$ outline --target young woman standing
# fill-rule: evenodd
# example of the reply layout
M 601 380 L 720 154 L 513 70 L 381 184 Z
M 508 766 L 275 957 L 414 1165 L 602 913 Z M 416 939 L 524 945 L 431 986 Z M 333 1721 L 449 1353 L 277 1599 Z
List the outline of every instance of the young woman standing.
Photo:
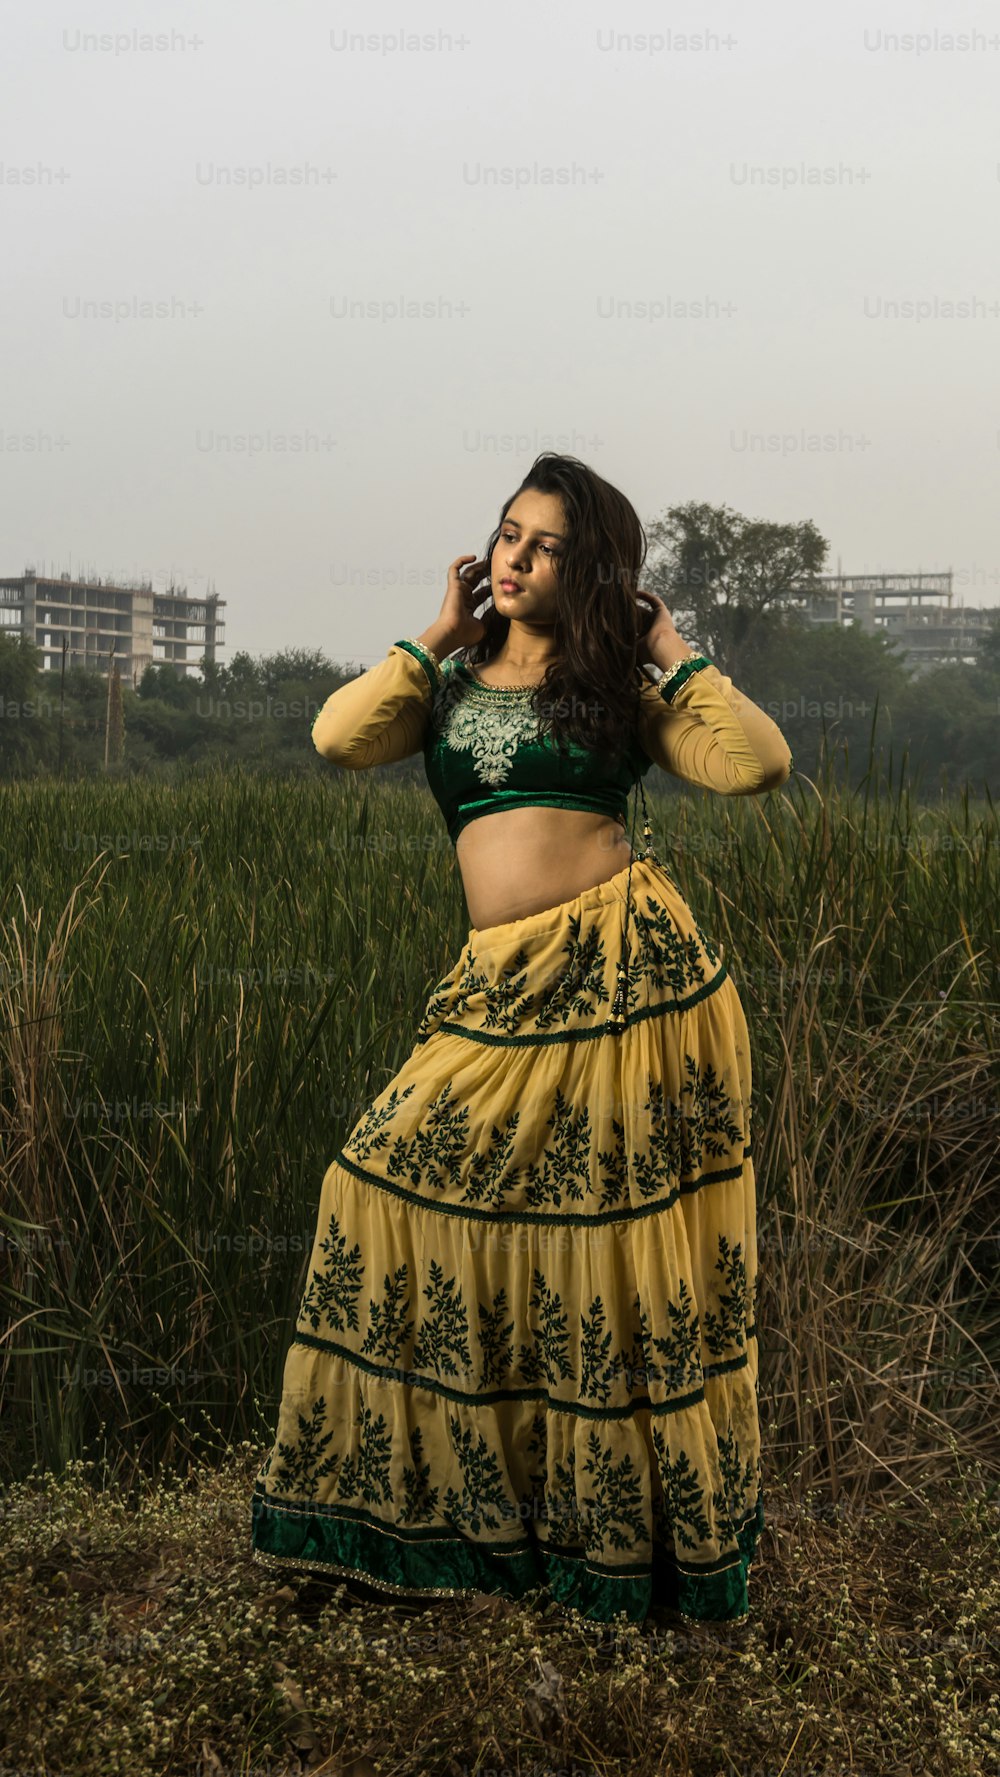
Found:
M 694 1620 L 742 1620 L 749 1612 L 748 1575 L 764 1520 L 757 1398 L 757 1257 L 749 1044 L 741 1000 L 725 964 L 650 844 L 637 856 L 626 832 L 627 795 L 653 764 L 724 795 L 759 794 L 786 781 L 792 757 L 775 723 L 680 637 L 662 602 L 638 589 L 646 539 L 630 502 L 576 458 L 543 454 L 505 505 L 483 560 L 455 559 L 439 617 L 330 697 L 312 728 L 321 755 L 355 769 L 420 753 L 455 850 L 471 921 L 465 948 L 428 1000 L 409 1059 L 364 1113 L 324 1175 L 309 1275 L 286 1360 L 276 1439 L 254 1485 L 252 1540 L 255 1557 L 270 1565 L 350 1577 L 403 1597 L 543 1591 L 597 1621 L 667 1606 Z

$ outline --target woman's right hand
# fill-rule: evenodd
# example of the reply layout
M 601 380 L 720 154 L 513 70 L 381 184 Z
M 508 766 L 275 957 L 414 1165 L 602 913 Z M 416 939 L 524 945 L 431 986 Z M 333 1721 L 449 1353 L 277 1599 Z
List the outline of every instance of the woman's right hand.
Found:
M 485 602 L 491 595 L 489 580 L 489 562 L 477 560 L 474 556 L 466 554 L 458 557 L 450 564 L 445 597 L 438 620 L 454 638 L 454 648 L 471 647 L 480 641 L 485 634 L 486 622 L 473 614 L 474 606 Z M 479 586 L 485 575 L 488 584 Z

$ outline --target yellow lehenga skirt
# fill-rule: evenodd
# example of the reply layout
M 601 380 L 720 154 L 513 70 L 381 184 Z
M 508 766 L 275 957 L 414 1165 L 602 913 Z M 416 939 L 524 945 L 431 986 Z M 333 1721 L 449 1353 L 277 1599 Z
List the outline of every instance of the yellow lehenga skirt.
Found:
M 641 1619 L 659 1605 L 695 1620 L 740 1621 L 749 1614 L 748 1574 L 764 1522 L 758 1410 L 756 1209 L 750 1130 L 751 1072 L 746 1022 L 733 979 L 672 878 L 654 857 L 632 862 L 627 1025 L 618 1035 L 608 1026 L 622 945 L 628 867 L 569 901 L 507 924 L 469 931 L 463 952 L 428 1000 L 409 1059 L 364 1113 L 322 1178 L 316 1237 L 284 1374 L 275 1442 L 253 1485 L 253 1556 L 268 1565 L 357 1578 L 389 1593 L 430 1598 L 483 1592 L 548 1596 L 594 1620 Z

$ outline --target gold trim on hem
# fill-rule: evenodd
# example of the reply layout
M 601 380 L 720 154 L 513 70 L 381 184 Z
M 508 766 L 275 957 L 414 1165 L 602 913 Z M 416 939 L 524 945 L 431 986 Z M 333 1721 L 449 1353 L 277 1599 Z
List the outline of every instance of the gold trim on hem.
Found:
M 421 1599 L 431 1603 L 440 1598 L 470 1598 L 478 1596 L 508 1597 L 510 1602 L 527 1606 L 527 1595 L 514 1599 L 501 1592 L 485 1592 L 476 1588 L 437 1588 L 431 1591 L 394 1585 L 378 1579 L 362 1570 L 332 1566 L 328 1563 L 278 1556 L 253 1548 L 251 1552 L 254 1561 L 269 1570 L 306 1571 L 352 1579 L 367 1587 L 371 1587 L 393 1596 Z M 751 1610 L 732 1618 L 709 1619 L 692 1616 L 675 1606 L 665 1606 L 653 1603 L 649 1614 L 639 1622 L 645 1625 L 652 1613 L 668 1609 L 683 1621 L 702 1626 L 719 1624 L 725 1626 L 742 1624 L 750 1620 Z M 555 1601 L 565 1613 L 579 1616 L 585 1615 L 577 1608 L 549 1595 L 543 1581 L 529 1592 L 546 1592 L 546 1602 Z M 605 1623 L 605 1619 L 586 1618 L 599 1626 Z
M 429 1603 L 440 1597 L 471 1597 L 476 1595 L 475 1589 L 463 1588 L 437 1588 L 430 1592 L 422 1589 L 393 1586 L 359 1569 L 336 1567 L 328 1563 L 290 1557 L 277 1556 L 253 1547 L 252 1558 L 265 1567 L 272 1569 L 300 1569 L 341 1576 L 395 1595 L 425 1598 Z

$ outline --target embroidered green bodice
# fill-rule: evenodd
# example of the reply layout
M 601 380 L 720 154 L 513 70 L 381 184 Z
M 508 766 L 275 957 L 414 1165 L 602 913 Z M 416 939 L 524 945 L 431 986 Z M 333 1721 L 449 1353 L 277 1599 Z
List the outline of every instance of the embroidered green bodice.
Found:
M 315 718 L 311 738 L 322 756 L 351 770 L 389 763 L 423 752 L 427 779 L 453 843 L 470 820 L 510 807 L 539 805 L 590 810 L 626 823 L 628 791 L 653 763 L 686 780 L 728 795 L 757 793 L 786 781 L 792 755 L 774 722 L 704 658 L 684 662 L 678 673 L 655 683 L 641 674 L 637 727 L 617 764 L 573 742 L 562 755 L 551 737 L 540 733 L 529 690 L 484 686 L 466 664 L 454 656 L 441 660 L 412 637 L 391 644 L 386 658 L 333 692 Z
M 428 784 L 440 808 L 453 844 L 468 821 L 501 809 L 535 805 L 580 809 L 606 815 L 626 824 L 628 794 L 638 775 L 648 771 L 651 761 L 634 742 L 616 764 L 574 743 L 562 757 L 551 736 L 540 734 L 530 690 L 484 686 L 464 661 L 445 659 L 434 696 L 423 753 Z

